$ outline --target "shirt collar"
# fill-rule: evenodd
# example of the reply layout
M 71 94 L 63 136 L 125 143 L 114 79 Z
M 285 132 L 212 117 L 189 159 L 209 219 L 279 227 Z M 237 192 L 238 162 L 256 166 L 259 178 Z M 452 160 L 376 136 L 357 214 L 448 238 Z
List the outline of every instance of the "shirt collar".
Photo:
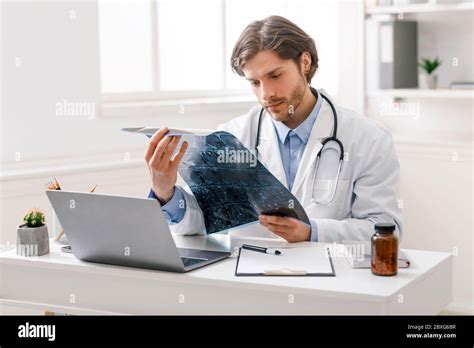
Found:
M 293 132 L 300 138 L 302 142 L 307 143 L 313 127 L 322 105 L 322 98 L 318 90 L 317 92 L 317 101 L 315 105 L 309 115 L 297 128 L 293 129 Z M 282 144 L 284 144 L 289 133 L 292 129 L 286 126 L 283 122 L 277 121 L 272 118 L 273 123 L 279 139 Z

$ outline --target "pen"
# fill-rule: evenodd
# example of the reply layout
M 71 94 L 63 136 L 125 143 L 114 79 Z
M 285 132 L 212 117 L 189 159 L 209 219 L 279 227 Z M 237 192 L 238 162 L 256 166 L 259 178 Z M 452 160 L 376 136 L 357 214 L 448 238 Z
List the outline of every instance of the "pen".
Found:
M 243 244 L 242 247 L 244 249 L 264 253 L 276 255 L 280 255 L 281 253 L 280 251 L 275 249 L 262 247 L 258 246 Z

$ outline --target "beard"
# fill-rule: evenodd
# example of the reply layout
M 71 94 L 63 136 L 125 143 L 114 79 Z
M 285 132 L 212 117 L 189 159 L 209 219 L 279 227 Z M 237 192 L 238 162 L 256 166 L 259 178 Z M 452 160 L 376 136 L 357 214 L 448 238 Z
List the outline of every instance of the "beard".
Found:
M 266 106 L 263 104 L 265 109 L 271 116 L 274 120 L 282 122 L 286 121 L 292 118 L 293 114 L 294 114 L 301 103 L 303 99 L 306 87 L 304 79 L 301 79 L 295 88 L 291 91 L 290 98 L 277 98 L 270 100 Z M 279 103 L 281 103 L 274 107 L 269 107 L 268 105 L 273 105 Z

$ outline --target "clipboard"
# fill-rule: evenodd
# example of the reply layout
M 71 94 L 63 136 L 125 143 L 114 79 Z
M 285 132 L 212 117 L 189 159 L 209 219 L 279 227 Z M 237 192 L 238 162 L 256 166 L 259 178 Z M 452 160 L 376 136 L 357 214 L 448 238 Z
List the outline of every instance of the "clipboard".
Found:
M 240 248 L 235 269 L 235 276 L 304 276 L 327 277 L 332 277 L 336 276 L 332 259 L 329 249 L 319 244 L 317 247 L 291 248 L 277 248 L 283 253 L 280 255 L 275 255 L 262 253 Z M 286 263 L 291 266 L 282 266 Z

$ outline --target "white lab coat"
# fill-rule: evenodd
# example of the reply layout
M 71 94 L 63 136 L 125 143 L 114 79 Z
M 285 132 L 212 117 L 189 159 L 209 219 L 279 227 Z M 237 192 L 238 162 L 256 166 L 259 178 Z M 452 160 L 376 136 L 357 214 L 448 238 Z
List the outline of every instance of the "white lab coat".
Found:
M 318 205 L 312 201 L 312 189 L 317 199 L 323 201 L 330 196 L 334 184 L 339 160 L 337 146 L 330 146 L 331 142 L 325 146 L 320 163 L 316 180 L 314 178 L 316 157 L 322 146 L 321 141 L 331 135 L 334 122 L 330 105 L 324 100 L 304 152 L 291 191 L 303 206 L 309 218 L 317 224 L 318 242 L 369 241 L 374 232 L 374 222 L 390 222 L 396 225 L 396 233 L 400 239 L 402 230 L 400 211 L 398 204 L 399 176 L 399 165 L 390 133 L 374 121 L 343 108 L 336 106 L 338 117 L 337 137 L 343 144 L 346 155 L 343 164 L 334 200 L 329 206 Z M 279 149 L 278 138 L 270 117 L 266 112 L 263 117 L 261 127 L 260 144 L 258 148 L 259 160 L 284 186 L 288 187 Z M 237 117 L 217 128 L 235 135 L 247 148 L 254 150 L 256 141 L 257 125 L 260 106 L 256 106 L 243 116 Z M 173 233 L 181 235 L 205 234 L 204 220 L 202 212 L 195 198 L 187 186 L 183 190 L 187 206 L 183 219 L 178 223 L 170 226 Z

